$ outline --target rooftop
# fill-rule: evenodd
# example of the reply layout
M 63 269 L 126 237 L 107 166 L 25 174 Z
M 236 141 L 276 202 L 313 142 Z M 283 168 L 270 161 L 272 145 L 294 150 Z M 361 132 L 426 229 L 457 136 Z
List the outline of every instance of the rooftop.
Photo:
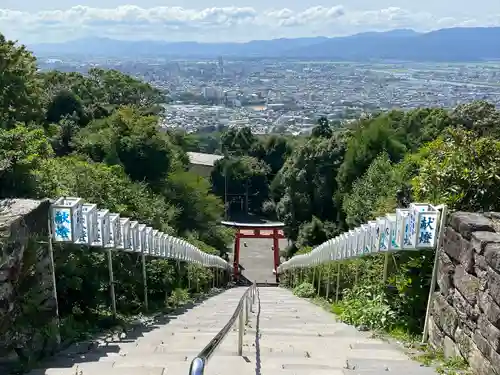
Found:
M 225 157 L 221 155 L 211 154 L 192 152 L 187 152 L 189 159 L 190 163 L 194 165 L 214 166 L 215 162 Z

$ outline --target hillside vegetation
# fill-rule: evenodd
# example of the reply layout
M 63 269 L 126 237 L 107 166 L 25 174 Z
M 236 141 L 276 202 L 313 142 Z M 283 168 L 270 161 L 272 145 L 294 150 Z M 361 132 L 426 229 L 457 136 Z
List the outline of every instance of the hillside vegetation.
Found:
M 210 183 L 188 172 L 188 158 L 181 144 L 181 138 L 161 131 L 158 126 L 159 104 L 164 102 L 164 94 L 147 84 L 117 71 L 97 69 L 91 69 L 87 75 L 57 72 L 38 73 L 35 58 L 25 48 L 0 36 L 0 198 L 57 198 L 61 196 L 76 196 L 170 234 L 184 238 L 208 253 L 224 255 L 233 234 L 217 224 L 223 214 L 223 205 L 220 199 L 211 193 Z M 58 246 L 54 248 L 63 340 L 71 340 L 102 322 L 110 322 L 110 304 L 107 260 L 104 253 L 78 246 Z M 50 336 L 49 328 L 39 316 L 40 298 L 46 298 L 40 290 L 46 286 L 36 285 L 32 278 L 36 255 L 46 247 L 47 239 L 34 239 L 33 243 L 25 257 L 16 292 L 21 297 L 16 308 L 2 324 L 2 335 L 8 327 L 7 340 L 19 354 L 19 358 L 29 363 L 37 359 L 31 348 L 38 336 Z M 201 292 L 213 283 L 213 272 L 193 265 L 177 265 L 167 260 L 149 260 L 147 266 L 150 310 L 170 308 L 187 301 L 192 293 Z M 145 309 L 140 258 L 136 254 L 114 254 L 115 286 L 118 310 L 121 315 L 135 314 Z
M 495 211 L 500 209 L 499 193 L 497 187 L 500 180 L 500 113 L 492 104 L 480 101 L 460 105 L 451 110 L 435 108 L 422 108 L 405 112 L 397 110 L 368 116 L 346 126 L 332 125 L 322 117 L 310 137 L 294 138 L 271 136 L 264 139 L 256 137 L 247 129 L 225 131 L 220 138 L 220 148 L 226 157 L 218 162 L 212 176 L 213 191 L 223 197 L 225 175 L 228 180 L 229 194 L 249 195 L 249 210 L 285 222 L 287 235 L 293 242 L 284 255 L 289 257 L 298 252 L 305 253 L 330 238 L 379 216 L 415 202 L 445 203 L 452 210 L 477 211 Z M 341 268 L 341 302 L 333 308 L 349 323 L 414 334 L 422 331 L 434 254 L 428 251 L 394 254 L 389 265 L 388 285 L 382 285 L 384 257 L 374 256 L 345 263 Z M 334 293 L 337 264 L 320 267 L 323 278 L 321 294 L 325 295 L 329 283 L 330 298 Z M 205 148 L 207 136 L 199 135 L 195 141 Z M 312 282 L 312 272 L 306 276 Z M 242 206 L 234 203 L 233 210 Z
M 91 69 L 87 75 L 57 72 L 39 73 L 32 53 L 0 35 L 0 53 L 2 60 L 0 82 L 0 197 L 55 198 L 64 195 L 77 196 L 166 232 L 185 238 L 206 252 L 224 254 L 232 233 L 217 224 L 224 212 L 223 201 L 226 179 L 231 197 L 242 197 L 248 204 L 233 203 L 231 210 L 242 209 L 285 222 L 287 236 L 294 242 L 284 255 L 288 257 L 303 252 L 352 227 L 414 201 L 445 203 L 453 210 L 499 210 L 500 150 L 500 114 L 493 105 L 481 101 L 461 105 L 454 109 L 423 108 L 406 112 L 397 110 L 361 118 L 348 126 L 333 125 L 321 118 L 310 137 L 296 138 L 279 136 L 255 137 L 247 127 L 206 135 L 187 135 L 177 132 L 164 132 L 158 126 L 158 114 L 165 95 L 148 84 L 114 70 Z M 389 286 L 381 285 L 382 259 L 376 256 L 346 263 L 342 270 L 342 303 L 334 308 L 347 322 L 385 329 L 402 329 L 409 333 L 421 331 L 433 254 L 416 252 L 395 255 L 390 269 Z M 107 266 L 104 254 L 77 247 L 67 248 L 60 246 L 55 248 L 57 281 L 64 332 L 69 337 L 78 325 L 95 325 L 95 318 L 108 313 Z M 212 273 L 195 267 L 179 268 L 167 261 L 157 260 L 148 263 L 151 305 L 161 308 L 172 305 L 210 283 Z M 115 256 L 118 304 L 121 313 L 135 313 L 144 308 L 140 264 L 134 253 Z M 210 182 L 188 172 L 187 150 L 207 151 L 220 150 L 227 157 L 217 162 Z M 26 284 L 19 294 L 30 295 L 33 301 L 12 325 L 13 332 L 30 332 L 36 324 L 36 286 Z M 323 275 L 331 275 L 335 269 L 326 266 Z

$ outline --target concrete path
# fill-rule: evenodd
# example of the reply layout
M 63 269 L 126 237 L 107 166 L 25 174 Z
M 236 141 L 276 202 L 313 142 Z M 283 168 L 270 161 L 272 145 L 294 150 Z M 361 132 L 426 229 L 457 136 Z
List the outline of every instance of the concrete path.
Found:
M 243 357 L 237 356 L 237 334 L 236 325 L 208 363 L 205 375 L 381 375 L 426 375 L 437 374 L 433 370 L 410 360 L 401 350 L 379 340 L 370 338 L 369 332 L 360 332 L 352 327 L 336 321 L 333 315 L 305 300 L 296 297 L 288 290 L 271 287 L 259 289 L 260 301 L 256 297 L 256 304 L 244 337 Z M 30 375 L 188 375 L 190 362 L 227 322 L 235 309 L 240 297 L 247 288 L 231 289 L 206 301 L 166 324 L 159 325 L 133 340 L 124 340 L 112 343 L 113 351 L 108 347 L 100 347 L 68 366 L 55 366 L 46 370 L 38 370 Z

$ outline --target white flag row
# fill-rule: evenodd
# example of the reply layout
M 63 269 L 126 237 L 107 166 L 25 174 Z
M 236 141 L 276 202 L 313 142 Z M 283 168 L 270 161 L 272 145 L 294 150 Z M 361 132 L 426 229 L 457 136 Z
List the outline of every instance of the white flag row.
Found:
M 434 206 L 424 203 L 412 203 L 408 209 L 397 209 L 395 214 L 390 214 L 376 219 L 327 241 L 315 248 L 309 253 L 295 256 L 278 266 L 278 273 L 291 269 L 309 267 L 336 260 L 345 260 L 380 252 L 408 251 L 435 248 L 440 213 Z
M 225 260 L 217 256 L 205 253 L 185 240 L 174 237 L 147 226 L 123 217 L 115 213 L 111 213 L 105 209 L 98 209 L 97 205 L 86 203 L 82 198 L 70 197 L 63 197 L 55 201 L 51 207 L 51 222 L 52 238 L 54 242 L 66 242 L 104 248 L 114 248 L 119 250 L 144 253 L 153 256 L 197 263 L 207 267 L 213 267 L 227 269 L 232 268 Z

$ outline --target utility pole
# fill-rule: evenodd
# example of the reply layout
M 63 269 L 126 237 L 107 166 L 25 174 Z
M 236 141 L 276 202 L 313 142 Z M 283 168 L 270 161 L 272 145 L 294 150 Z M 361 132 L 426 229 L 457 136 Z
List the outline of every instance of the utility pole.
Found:
M 227 178 L 227 173 L 228 171 L 227 166 L 227 162 L 226 165 L 224 169 L 224 187 L 225 185 L 224 192 L 224 204 L 225 216 L 225 220 L 229 219 L 228 218 L 228 204 L 227 200 L 228 196 L 227 189 L 228 189 Z
M 245 207 L 246 213 L 248 216 L 249 208 L 249 194 L 248 179 L 245 185 L 246 189 L 245 196 Z

